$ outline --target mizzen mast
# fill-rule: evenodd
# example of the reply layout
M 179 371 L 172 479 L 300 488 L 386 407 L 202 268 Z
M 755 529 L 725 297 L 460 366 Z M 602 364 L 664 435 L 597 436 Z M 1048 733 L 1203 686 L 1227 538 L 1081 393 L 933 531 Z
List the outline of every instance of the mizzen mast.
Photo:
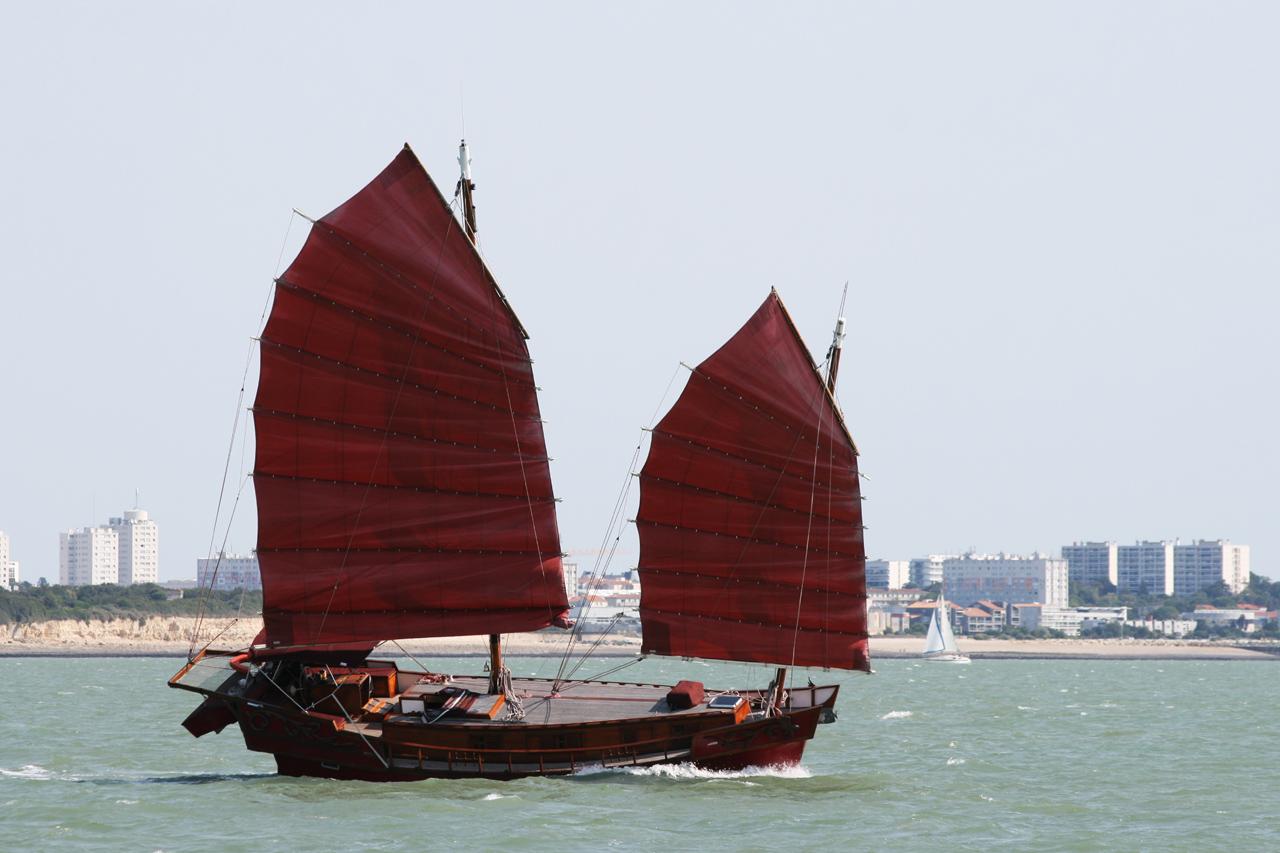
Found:
M 837 316 L 832 342 L 827 353 L 827 367 L 825 381 L 827 391 L 833 398 L 845 333 L 846 321 L 845 316 Z M 785 700 L 785 689 L 788 667 L 783 666 L 776 669 L 774 681 L 774 692 L 770 702 L 769 712 L 774 713 L 782 711 Z M 843 298 L 840 312 L 843 313 Z

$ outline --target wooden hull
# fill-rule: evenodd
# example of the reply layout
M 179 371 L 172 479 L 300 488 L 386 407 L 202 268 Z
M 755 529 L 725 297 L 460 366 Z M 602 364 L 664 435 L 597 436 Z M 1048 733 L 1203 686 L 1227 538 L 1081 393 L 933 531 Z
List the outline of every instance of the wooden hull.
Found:
M 682 710 L 666 707 L 666 686 L 612 682 L 573 682 L 551 691 L 549 681 L 521 680 L 528 712 L 521 720 L 447 718 L 430 714 L 389 714 L 370 721 L 359 715 L 329 715 L 290 702 L 266 680 L 232 677 L 218 685 L 184 683 L 182 672 L 170 684 L 205 694 L 205 702 L 183 723 L 196 737 L 237 723 L 250 750 L 272 754 L 282 775 L 375 781 L 409 781 L 436 778 L 516 779 L 521 777 L 567 775 L 585 770 L 687 763 L 710 769 L 731 770 L 755 766 L 795 764 L 835 698 L 834 688 L 796 699 L 799 706 L 768 717 L 743 701 L 735 712 L 704 704 Z M 461 676 L 450 683 L 467 684 L 469 679 Z
M 526 725 L 502 732 L 507 743 L 480 750 L 468 745 L 485 736 L 466 726 L 439 726 L 426 737 L 399 743 L 364 741 L 357 732 L 335 731 L 331 725 L 289 713 L 245 706 L 236 713 L 248 749 L 273 755 L 282 775 L 377 781 L 409 781 L 436 778 L 482 778 L 503 780 L 535 776 L 568 775 L 585 770 L 687 763 L 710 769 L 733 770 L 754 766 L 795 764 L 801 760 L 805 744 L 813 737 L 822 709 L 817 707 L 778 716 L 727 725 L 713 723 L 693 733 L 667 726 L 644 742 L 633 742 L 631 733 L 644 722 L 625 719 L 576 727 Z M 546 748 L 545 743 L 570 741 L 580 737 L 582 746 L 564 749 Z

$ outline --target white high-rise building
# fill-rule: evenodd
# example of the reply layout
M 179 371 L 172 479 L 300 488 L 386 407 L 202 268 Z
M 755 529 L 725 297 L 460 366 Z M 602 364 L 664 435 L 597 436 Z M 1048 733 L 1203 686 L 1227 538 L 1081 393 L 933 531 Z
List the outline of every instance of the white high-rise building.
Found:
M 1038 602 L 1049 608 L 1065 608 L 1068 604 L 1068 566 L 1066 560 L 1044 556 L 982 555 L 970 554 L 962 557 L 947 559 L 944 564 L 945 590 L 947 598 L 955 604 L 967 606 L 984 599 L 1013 604 Z
M 567 599 L 571 601 L 579 594 L 579 568 L 577 562 L 563 562 L 562 567 L 563 577 Z
M 8 536 L 0 530 L 0 588 L 9 589 L 15 589 L 19 582 L 19 563 L 11 559 L 11 544 Z
M 1117 591 L 1128 593 L 1146 592 L 1151 594 L 1170 595 L 1174 594 L 1174 541 L 1144 541 L 1129 545 L 1117 546 Z
M 108 527 L 117 533 L 118 541 L 118 558 L 119 584 L 124 585 L 158 582 L 158 528 L 154 520 L 149 519 L 147 511 L 137 509 L 125 511 L 123 517 L 109 518 Z
M 1220 582 L 1224 583 L 1232 593 L 1239 593 L 1248 585 L 1250 572 L 1250 546 L 1232 544 L 1226 540 L 1200 540 L 1189 544 L 1175 544 L 1173 551 L 1173 593 L 1180 596 L 1192 594 Z
M 876 588 L 889 589 L 902 589 L 911 579 L 910 562 L 902 560 L 867 560 L 865 572 L 867 586 Z
M 203 558 L 197 559 L 197 588 L 201 589 L 210 588 L 216 591 L 229 591 L 238 589 L 251 590 L 262 590 L 262 584 L 259 564 L 256 556 L 246 556 L 224 553 L 218 557 L 210 559 Z
M 1061 548 L 1061 556 L 1068 562 L 1070 582 L 1077 583 L 1097 584 L 1105 581 L 1113 586 L 1118 584 L 1118 545 L 1114 542 L 1077 542 Z
M 118 560 L 118 534 L 108 527 L 89 527 L 78 530 L 72 530 L 60 533 L 60 582 L 65 585 L 76 586 L 119 583 Z
M 958 555 L 928 555 L 927 557 L 914 559 L 909 563 L 910 581 L 920 588 L 924 588 L 943 581 L 944 577 L 944 567 L 947 560 L 955 559 Z

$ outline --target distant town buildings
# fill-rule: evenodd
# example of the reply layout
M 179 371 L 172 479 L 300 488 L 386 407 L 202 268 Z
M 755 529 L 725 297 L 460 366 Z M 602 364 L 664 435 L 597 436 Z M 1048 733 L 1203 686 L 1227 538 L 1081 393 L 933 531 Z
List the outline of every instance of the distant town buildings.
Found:
M 1181 620 L 1194 620 L 1197 625 L 1205 625 L 1211 627 L 1234 627 L 1246 633 L 1256 633 L 1265 623 L 1277 621 L 1277 611 L 1268 611 L 1258 605 L 1241 603 L 1236 608 L 1219 608 L 1208 605 L 1198 605 L 1193 611 L 1180 614 Z
M 116 532 L 108 527 L 87 527 L 79 530 L 72 530 L 60 533 L 60 582 L 65 585 L 76 586 L 119 583 L 119 538 Z
M 1143 541 L 1130 545 L 1120 545 L 1117 552 L 1118 568 L 1117 590 L 1126 593 L 1146 593 L 1172 596 L 1174 588 L 1173 553 L 1174 543 L 1169 541 Z
M 1240 593 L 1248 585 L 1250 573 L 1250 548 L 1245 545 L 1237 545 L 1225 540 L 1200 540 L 1185 544 L 1177 540 L 1138 541 L 1131 545 L 1117 545 L 1111 542 L 1084 542 L 1062 547 L 1062 555 L 1069 563 L 1071 581 L 1075 583 L 1098 583 L 1104 580 L 1115 585 L 1120 592 L 1165 595 L 1190 595 L 1221 582 L 1233 593 Z
M 910 562 L 902 560 L 866 560 L 866 586 L 881 589 L 899 589 L 905 587 L 911 581 Z
M 1201 540 L 1185 545 L 1175 543 L 1173 555 L 1173 595 L 1188 595 L 1221 582 L 1233 593 L 1240 593 L 1248 585 L 1250 572 L 1250 550 L 1248 546 L 1233 544 L 1225 540 Z
M 1042 629 L 1059 631 L 1068 636 L 1080 636 L 1083 631 L 1109 624 L 1123 624 L 1128 616 L 1128 607 L 1064 607 L 1054 608 L 1036 604 L 1015 605 L 1019 626 L 1030 631 Z
M 624 631 L 639 628 L 639 609 L 641 590 L 638 572 L 632 570 L 619 575 L 604 575 L 593 579 L 589 573 L 580 574 L 578 582 L 578 594 L 570 599 L 572 617 L 583 632 L 599 631 L 606 628 Z
M 4 532 L 0 530 L 0 588 L 15 590 L 20 581 L 19 572 L 19 563 L 11 558 L 11 543 L 9 537 Z
M 217 557 L 196 559 L 197 569 L 196 587 L 200 589 L 211 589 L 215 591 L 250 590 L 262 590 L 261 574 L 257 556 L 229 554 L 224 552 Z
M 102 584 L 123 584 L 157 583 L 158 579 L 158 527 L 145 510 L 135 508 L 109 520 L 107 525 L 66 531 L 59 534 L 59 583 L 75 586 Z
M 577 562 L 562 562 L 562 569 L 563 577 L 567 600 L 571 601 L 578 596 L 579 590 L 579 568 Z
M 1061 548 L 1061 556 L 1068 562 L 1069 582 L 1096 584 L 1104 582 L 1114 585 L 1118 585 L 1118 545 L 1114 542 L 1077 542 Z
M 158 582 L 158 529 L 156 523 L 149 519 L 147 511 L 139 509 L 125 510 L 122 517 L 109 518 L 108 527 L 116 532 L 118 539 L 118 584 L 125 585 Z
M 947 597 L 957 604 L 967 606 L 983 600 L 1010 602 L 1037 602 L 1053 608 L 1067 607 L 1068 601 L 1068 568 L 1066 560 L 1039 555 L 1029 556 L 967 554 L 961 557 L 948 559 L 943 563 Z
M 950 559 L 954 559 L 957 555 L 935 555 L 909 560 L 910 582 L 921 589 L 943 581 L 945 562 Z

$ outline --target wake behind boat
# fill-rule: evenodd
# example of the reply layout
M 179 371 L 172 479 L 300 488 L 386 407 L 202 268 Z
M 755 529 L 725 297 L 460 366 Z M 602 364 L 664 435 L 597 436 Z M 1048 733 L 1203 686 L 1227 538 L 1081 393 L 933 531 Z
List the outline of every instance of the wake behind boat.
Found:
M 833 397 L 844 321 L 840 320 L 822 376 L 775 291 L 731 340 L 695 369 L 678 401 L 656 426 L 640 482 L 639 530 L 643 653 L 767 663 L 778 667 L 766 688 L 709 690 L 694 680 L 671 686 L 592 679 L 514 677 L 503 661 L 501 634 L 569 626 L 550 466 L 524 328 L 475 248 L 470 161 L 463 143 L 457 217 L 408 146 L 366 188 L 313 226 L 301 253 L 276 283 L 274 304 L 260 342 L 261 370 L 255 405 L 255 485 L 265 628 L 249 649 L 201 649 L 168 683 L 205 697 L 183 724 L 196 737 L 237 723 L 249 749 L 273 754 L 281 773 L 384 781 L 444 777 L 506 778 L 569 773 L 588 765 L 631 766 L 683 762 L 724 769 L 797 762 L 821 718 L 831 717 L 838 686 L 788 686 L 796 665 L 868 671 L 862 519 L 856 449 Z M 379 644 L 401 638 L 476 635 L 489 634 L 489 674 L 456 677 L 370 657 Z
M 944 596 L 940 594 L 932 615 L 922 656 L 927 661 L 967 664 L 971 662 L 970 658 L 959 651 L 952 627 L 949 610 Z

